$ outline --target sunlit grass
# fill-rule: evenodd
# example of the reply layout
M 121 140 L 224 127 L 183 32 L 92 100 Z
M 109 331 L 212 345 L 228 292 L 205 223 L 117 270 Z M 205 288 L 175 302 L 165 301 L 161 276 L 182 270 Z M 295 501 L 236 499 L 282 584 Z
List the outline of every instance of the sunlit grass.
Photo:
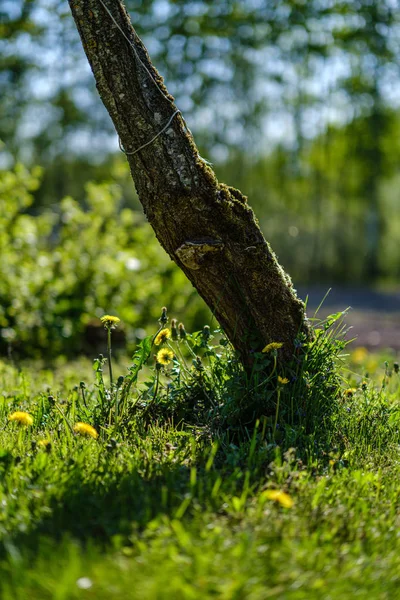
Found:
M 0 361 L 0 471 L 1 475 L 0 572 L 2 600 L 93 598 L 184 599 L 211 598 L 263 600 L 267 598 L 396 598 L 400 581 L 399 503 L 400 378 L 393 354 L 372 354 L 360 348 L 348 349 L 328 336 L 336 321 L 321 326 L 313 346 L 306 347 L 302 366 L 275 373 L 274 359 L 259 353 L 265 379 L 259 378 L 257 369 L 250 380 L 241 370 L 220 332 L 167 337 L 160 346 L 153 347 L 151 338 L 140 347 L 128 369 L 119 361 L 113 362 L 114 380 L 110 383 L 104 359 L 83 360 L 61 364 L 55 372 L 35 364 L 19 366 Z M 16 410 L 33 415 L 33 426 L 21 426 L 8 420 Z M 174 356 L 163 365 L 156 357 L 162 347 Z M 230 419 L 229 410 L 249 418 L 247 426 Z M 316 360 L 318 377 L 308 374 Z M 253 398 L 262 406 L 254 416 Z M 335 370 L 327 360 L 336 354 Z M 314 414 L 307 414 L 310 403 Z

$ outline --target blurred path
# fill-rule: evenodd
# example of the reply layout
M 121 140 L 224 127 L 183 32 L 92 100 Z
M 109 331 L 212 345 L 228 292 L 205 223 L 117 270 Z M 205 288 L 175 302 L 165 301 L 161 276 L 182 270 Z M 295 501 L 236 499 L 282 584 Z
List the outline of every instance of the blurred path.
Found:
M 334 286 L 325 300 L 318 316 L 324 317 L 332 313 L 351 307 L 345 322 L 352 327 L 347 337 L 358 337 L 352 345 L 365 346 L 371 350 L 390 347 L 396 350 L 400 350 L 400 289 L 389 292 L 385 292 L 359 287 L 355 288 Z M 304 299 L 308 294 L 308 314 L 311 318 L 329 288 L 328 286 L 299 286 L 298 291 L 299 296 Z

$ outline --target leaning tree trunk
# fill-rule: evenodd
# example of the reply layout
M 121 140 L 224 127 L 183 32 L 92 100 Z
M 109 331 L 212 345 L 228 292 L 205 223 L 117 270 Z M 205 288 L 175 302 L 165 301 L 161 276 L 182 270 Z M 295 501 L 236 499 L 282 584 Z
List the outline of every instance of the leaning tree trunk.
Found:
M 68 0 L 96 81 L 99 93 L 113 121 L 129 163 L 138 194 L 146 215 L 162 246 L 183 271 L 211 309 L 232 343 L 239 352 L 245 367 L 251 365 L 253 350 L 260 350 L 269 342 L 283 342 L 280 359 L 288 360 L 292 354 L 294 340 L 299 331 L 311 336 L 303 302 L 297 296 L 289 277 L 283 270 L 261 232 L 253 212 L 241 192 L 218 182 L 212 170 L 199 154 L 191 134 L 136 33 L 120 0 Z

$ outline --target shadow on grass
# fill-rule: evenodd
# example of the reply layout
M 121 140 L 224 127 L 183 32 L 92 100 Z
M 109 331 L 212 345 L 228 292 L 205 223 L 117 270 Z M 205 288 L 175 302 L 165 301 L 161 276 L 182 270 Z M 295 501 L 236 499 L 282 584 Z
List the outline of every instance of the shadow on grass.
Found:
M 68 481 L 60 493 L 56 493 L 46 500 L 44 511 L 32 506 L 32 519 L 30 525 L 22 531 L 14 531 L 4 537 L 0 544 L 0 555 L 4 558 L 13 547 L 26 552 L 36 552 L 42 538 L 52 538 L 57 541 L 71 536 L 83 544 L 95 540 L 96 546 L 105 549 L 116 535 L 127 539 L 134 530 L 142 529 L 152 520 L 161 514 L 173 516 L 190 490 L 190 468 L 182 465 L 163 467 L 162 472 L 155 475 L 147 476 L 143 467 L 132 468 L 127 472 L 118 472 L 107 459 L 102 461 L 99 469 L 91 472 L 89 478 L 85 481 L 85 473 L 77 471 Z
M 226 499 L 242 494 L 244 485 L 248 486 L 247 493 L 252 496 L 267 480 L 272 460 L 283 460 L 285 452 L 297 442 L 300 458 L 310 454 L 310 448 L 317 449 L 318 445 L 326 446 L 326 431 L 321 431 L 321 438 L 306 435 L 303 430 L 282 427 L 282 438 L 279 443 L 266 439 L 262 423 L 252 430 L 221 433 L 217 444 L 212 445 L 208 439 L 198 442 L 196 459 L 192 454 L 194 439 L 188 436 L 182 449 L 171 449 L 172 455 L 163 462 L 162 456 L 146 455 L 146 449 L 130 459 L 130 447 L 100 454 L 87 470 L 83 463 L 71 457 L 60 467 L 60 483 L 58 488 L 52 483 L 49 492 L 45 473 L 36 485 L 43 498 L 43 503 L 34 494 L 31 505 L 32 519 L 26 528 L 5 535 L 0 545 L 1 556 L 5 558 L 13 548 L 33 556 L 44 538 L 59 541 L 66 537 L 72 537 L 84 545 L 94 542 L 99 549 L 107 549 L 116 536 L 126 544 L 132 534 L 145 528 L 149 522 L 161 515 L 171 518 L 190 517 L 193 505 L 197 511 L 221 511 Z M 47 469 L 51 468 L 52 455 L 49 453 Z

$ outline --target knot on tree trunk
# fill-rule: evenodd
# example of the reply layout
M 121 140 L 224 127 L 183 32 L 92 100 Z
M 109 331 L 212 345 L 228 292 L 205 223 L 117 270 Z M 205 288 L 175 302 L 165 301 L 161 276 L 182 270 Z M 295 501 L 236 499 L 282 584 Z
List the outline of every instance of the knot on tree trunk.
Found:
M 205 239 L 206 238 L 184 242 L 175 252 L 178 257 L 186 267 L 192 270 L 199 270 L 204 263 L 205 256 L 210 253 L 220 252 L 224 249 L 224 244 L 221 240 Z

